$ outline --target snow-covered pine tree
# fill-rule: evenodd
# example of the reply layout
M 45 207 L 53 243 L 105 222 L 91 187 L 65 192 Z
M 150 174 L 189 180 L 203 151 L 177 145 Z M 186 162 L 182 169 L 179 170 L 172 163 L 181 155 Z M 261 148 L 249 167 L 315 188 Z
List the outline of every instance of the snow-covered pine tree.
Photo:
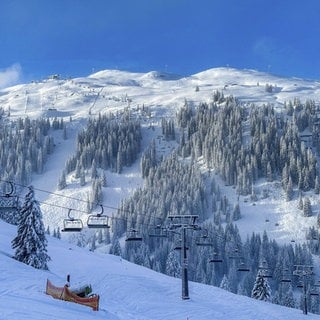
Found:
M 223 290 L 231 291 L 230 287 L 230 283 L 228 278 L 226 274 L 225 273 L 220 284 L 220 288 L 225 289 Z
M 282 298 L 281 305 L 283 305 L 287 307 L 294 308 L 295 308 L 296 304 L 296 300 L 295 300 L 292 288 L 291 284 L 288 290 L 284 295 Z
M 233 214 L 232 212 L 232 217 L 233 221 L 236 221 L 240 219 L 241 217 L 241 213 L 239 203 L 237 203 L 234 207 Z
M 309 197 L 305 197 L 303 204 L 303 214 L 305 217 L 309 217 L 312 216 L 312 210 L 311 203 Z
M 167 275 L 175 277 L 180 278 L 181 274 L 181 269 L 178 256 L 174 250 L 171 250 L 168 255 L 168 257 L 166 263 L 166 273 Z
M 112 254 L 118 256 L 122 256 L 122 251 L 119 240 L 117 237 L 115 237 L 112 242 L 110 249 L 109 254 Z
M 96 234 L 94 233 L 91 240 L 90 251 L 95 251 L 96 249 Z
M 59 179 L 58 184 L 58 189 L 61 190 L 65 188 L 66 188 L 67 184 L 66 179 L 66 174 L 64 170 L 63 171 Z
M 288 201 L 292 200 L 293 196 L 293 188 L 292 181 L 291 177 L 289 177 L 287 186 L 285 187 L 285 191 L 286 201 Z
M 25 197 L 24 203 L 20 211 L 20 216 L 18 226 L 17 236 L 12 241 L 12 248 L 16 249 L 14 257 L 17 260 L 38 269 L 48 270 L 47 262 L 51 259 L 50 258 L 47 253 L 47 241 L 45 235 L 45 230 L 42 219 L 42 213 L 38 203 L 35 198 L 33 186 L 29 186 L 29 190 Z
M 254 286 L 252 290 L 251 297 L 259 300 L 268 301 L 270 298 L 271 294 L 271 290 L 268 283 L 267 279 L 263 276 L 263 272 L 260 270 L 259 270 L 255 281 Z

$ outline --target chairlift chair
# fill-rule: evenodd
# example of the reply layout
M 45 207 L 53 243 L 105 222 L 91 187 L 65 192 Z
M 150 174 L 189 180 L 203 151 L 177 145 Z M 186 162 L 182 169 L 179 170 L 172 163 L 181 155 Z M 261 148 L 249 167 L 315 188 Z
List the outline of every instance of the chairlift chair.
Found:
M 221 257 L 220 257 L 218 253 L 214 252 L 213 256 L 214 257 L 210 259 L 209 262 L 212 263 L 222 263 L 223 261 Z
M 208 232 L 206 229 L 203 234 L 200 236 L 196 238 L 196 245 L 199 246 L 213 246 L 212 239 L 208 236 Z
M 240 249 L 236 248 L 234 249 L 234 253 L 228 256 L 229 259 L 233 259 L 238 260 L 236 259 L 241 259 L 241 256 L 239 254 L 239 250 Z
M 101 212 L 97 214 L 89 215 L 87 222 L 88 229 L 89 228 L 110 228 L 109 221 L 109 217 L 105 215 L 103 215 L 103 207 L 101 204 Z
M 70 216 L 70 213 L 72 209 L 69 209 L 68 214 L 68 218 L 63 220 L 63 229 L 60 231 L 65 232 L 80 232 L 83 228 L 83 224 L 81 219 L 75 219 L 75 218 Z
M 263 273 L 263 278 L 272 278 L 272 276 L 268 270 L 264 270 Z
M 131 229 L 127 232 L 127 236 L 125 240 L 126 241 L 142 241 L 142 237 L 140 236 L 138 231 L 135 229 Z
M 168 215 L 169 225 L 169 229 L 173 230 L 174 229 L 180 228 L 185 225 L 192 226 L 195 228 L 198 228 L 197 224 L 196 226 L 196 221 L 198 217 L 198 215 Z
M 238 266 L 237 271 L 242 272 L 250 272 L 250 269 L 244 262 L 240 262 Z
M 285 271 L 282 274 L 282 279 L 279 281 L 282 283 L 290 283 L 293 281 L 290 278 L 290 274 L 288 269 L 284 269 L 283 271 Z
M 263 260 L 259 266 L 259 268 L 258 269 L 262 271 L 262 276 L 265 278 L 272 278 L 272 276 L 270 272 L 270 268 L 268 267 L 267 262 L 266 260 Z
M 319 292 L 318 292 L 314 290 L 313 290 L 311 291 L 310 292 L 310 296 L 319 296 Z
M 0 196 L 0 209 L 7 212 L 7 211 L 16 210 L 18 209 L 19 198 L 15 193 L 14 195 L 15 190 L 14 185 L 12 182 L 8 182 L 8 183 L 10 186 L 10 190 L 5 192 L 4 194 Z
M 156 225 L 149 234 L 149 237 L 163 238 L 168 237 L 168 232 L 167 228 L 160 225 Z

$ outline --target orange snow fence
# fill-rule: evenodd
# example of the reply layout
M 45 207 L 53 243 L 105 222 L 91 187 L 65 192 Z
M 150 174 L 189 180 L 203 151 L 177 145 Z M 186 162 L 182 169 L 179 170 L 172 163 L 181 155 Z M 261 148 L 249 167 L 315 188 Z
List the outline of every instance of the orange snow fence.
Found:
M 76 303 L 90 307 L 95 311 L 98 311 L 99 307 L 99 295 L 93 295 L 89 297 L 80 297 L 69 289 L 67 285 L 63 287 L 58 287 L 54 286 L 47 278 L 46 291 L 46 293 L 56 299 L 58 299 L 72 302 Z

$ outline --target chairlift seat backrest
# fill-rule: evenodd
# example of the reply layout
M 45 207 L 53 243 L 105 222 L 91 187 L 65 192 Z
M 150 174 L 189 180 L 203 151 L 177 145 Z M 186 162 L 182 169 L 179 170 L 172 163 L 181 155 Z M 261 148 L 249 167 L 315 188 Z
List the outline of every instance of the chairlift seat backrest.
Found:
M 166 228 L 161 226 L 157 226 L 155 227 L 154 227 L 152 231 L 149 235 L 149 237 L 158 237 L 163 238 L 168 237 L 168 232 Z
M 63 220 L 63 229 L 60 231 L 67 232 L 80 232 L 83 228 L 83 224 L 81 219 L 76 219 L 70 215 L 72 210 L 73 209 L 69 209 L 68 212 L 68 218 Z
M 205 229 L 200 229 L 202 233 L 202 235 L 198 236 L 195 241 L 197 246 L 213 246 L 213 241 L 210 236 L 209 238 L 208 231 Z
M 88 228 L 110 228 L 108 216 L 102 215 L 91 215 L 88 217 L 87 224 Z
M 81 231 L 83 227 L 82 220 L 80 219 L 64 219 L 63 224 L 63 229 L 60 231 L 65 232 L 79 232 Z
M 129 231 L 128 230 L 127 236 L 125 240 L 126 241 L 142 241 L 142 237 L 139 234 L 137 230 L 133 229 Z
M 246 263 L 240 263 L 237 270 L 241 272 L 248 272 L 251 270 L 244 264 Z

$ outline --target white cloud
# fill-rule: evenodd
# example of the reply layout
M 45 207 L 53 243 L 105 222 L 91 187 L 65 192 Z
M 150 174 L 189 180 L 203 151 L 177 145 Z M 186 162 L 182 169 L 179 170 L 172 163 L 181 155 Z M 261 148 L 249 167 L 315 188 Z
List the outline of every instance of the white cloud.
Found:
M 15 84 L 19 82 L 21 78 L 22 73 L 21 66 L 18 64 L 13 64 L 13 65 L 5 69 L 0 70 L 0 88 L 4 88 Z

